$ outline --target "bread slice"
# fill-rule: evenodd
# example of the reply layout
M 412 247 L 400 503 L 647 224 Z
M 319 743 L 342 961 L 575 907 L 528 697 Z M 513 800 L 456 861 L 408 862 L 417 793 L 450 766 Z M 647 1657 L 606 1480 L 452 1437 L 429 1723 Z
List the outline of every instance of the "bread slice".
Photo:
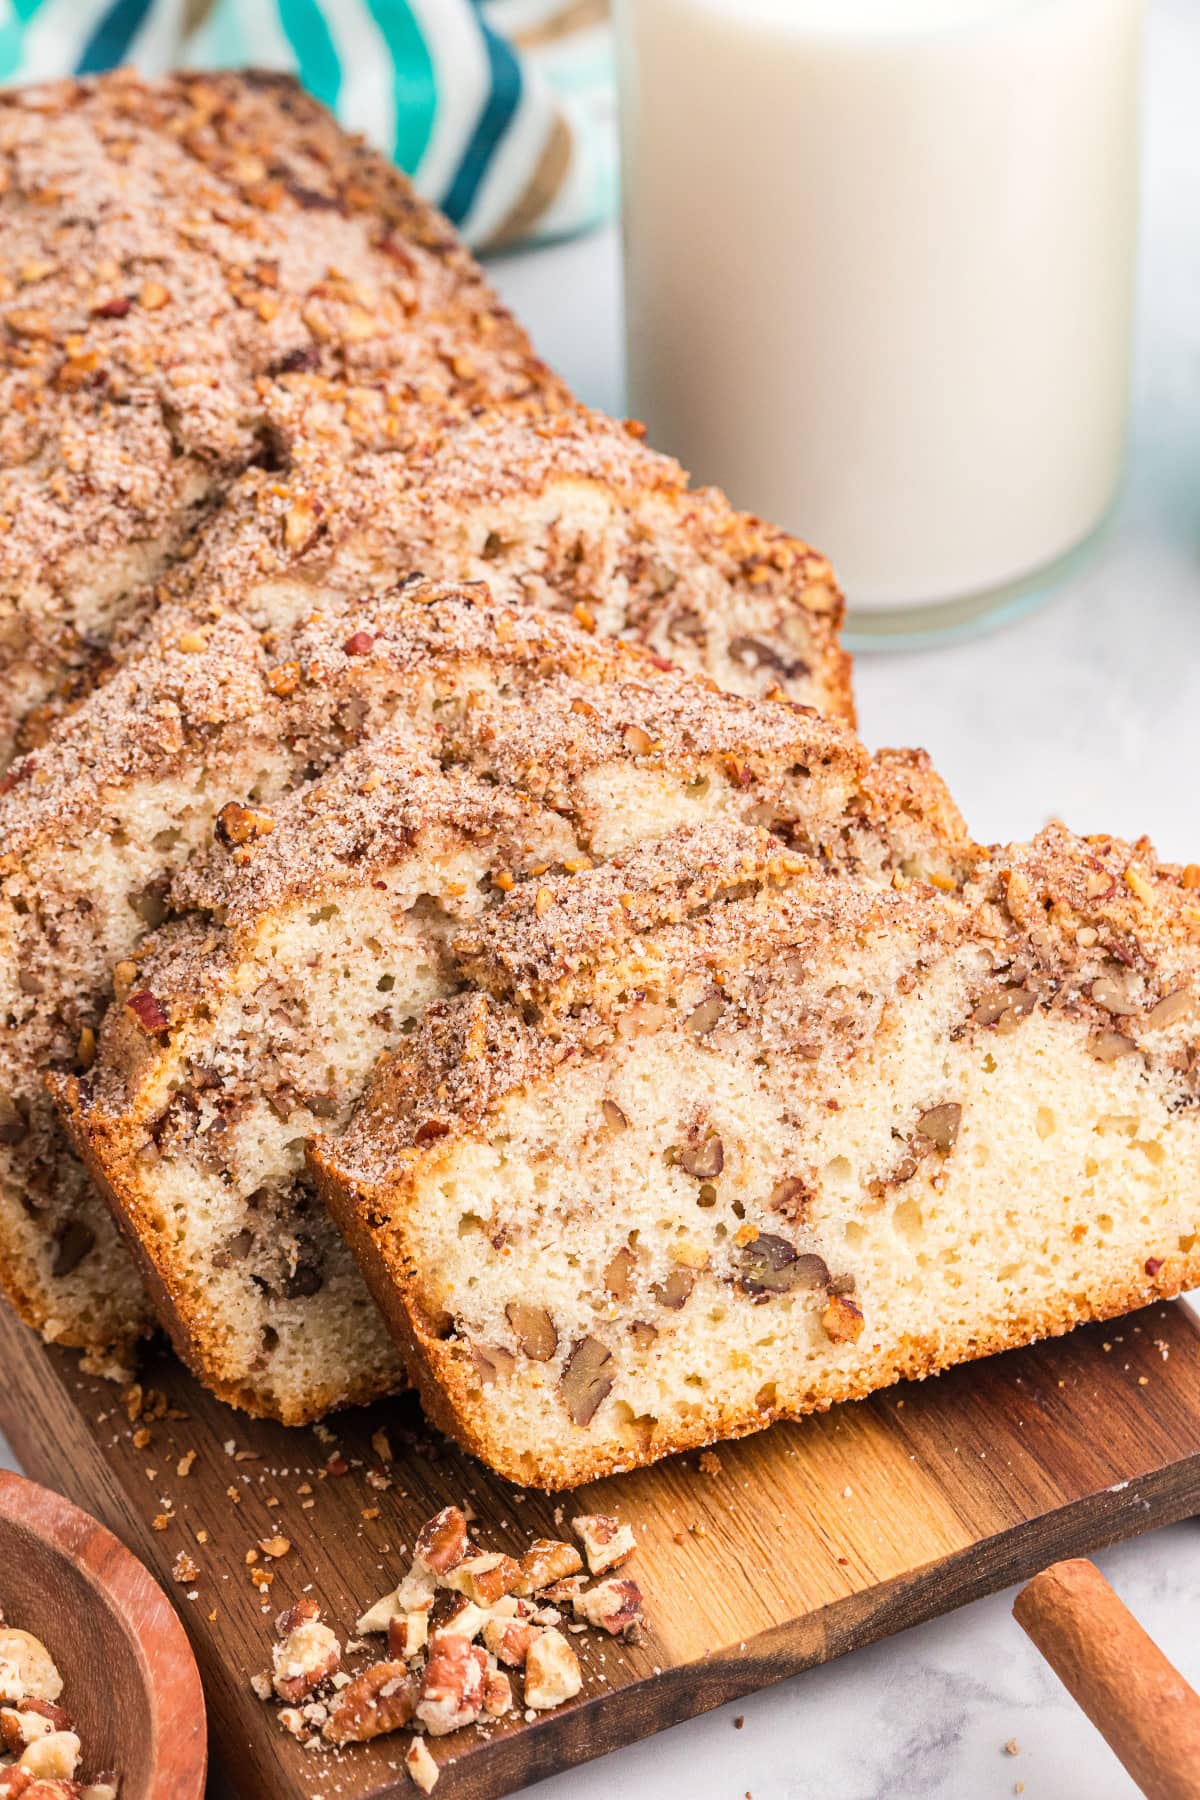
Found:
M 317 1121 L 340 1122 L 381 1049 L 410 1030 L 428 1000 L 449 991 L 442 951 L 449 921 L 470 915 L 498 863 L 517 876 L 571 854 L 571 835 L 557 813 L 460 773 L 446 774 L 406 730 L 349 753 L 328 778 L 276 808 L 265 851 L 221 892 L 220 923 L 199 917 L 166 925 L 123 970 L 92 1076 L 58 1083 L 87 1126 L 76 1139 L 92 1170 L 116 1200 L 159 1311 L 184 1358 L 221 1398 L 295 1423 L 386 1392 L 402 1380 L 398 1357 L 353 1262 L 303 1176 L 303 1141 Z
M 853 719 L 848 660 L 838 641 L 843 605 L 828 562 L 804 543 L 733 509 L 716 489 L 691 490 L 679 464 L 646 448 L 638 430 L 581 408 L 492 407 L 472 415 L 431 403 L 397 406 L 391 396 L 313 377 L 291 382 L 280 430 L 294 450 L 286 470 L 250 470 L 234 487 L 191 558 L 164 585 L 193 606 L 206 602 L 238 610 L 260 625 L 273 615 L 379 589 L 417 570 L 446 581 L 486 580 L 498 599 L 571 615 L 587 629 L 637 642 L 672 664 L 708 675 L 727 692 L 780 692 L 832 716 Z
M 964 895 L 874 886 L 781 855 L 768 836 L 725 822 L 684 833 L 593 871 L 547 881 L 540 906 L 526 889 L 469 932 L 457 959 L 481 989 L 432 1006 L 417 1033 L 383 1062 L 346 1134 L 314 1145 L 310 1164 L 390 1323 L 431 1416 L 499 1472 L 517 1482 L 559 1488 L 769 1423 L 1169 1295 L 1200 1280 L 1199 873 L 1156 865 L 1150 846 L 1045 830 L 1033 844 L 992 853 Z
M 425 1004 L 462 981 L 442 947 L 464 917 L 498 902 L 527 876 L 535 891 L 549 866 L 578 867 L 701 817 L 765 818 L 804 852 L 892 877 L 916 856 L 953 884 L 965 850 L 941 834 L 949 803 L 932 802 L 933 829 L 903 817 L 890 855 L 865 753 L 847 731 L 789 704 L 723 696 L 613 644 L 589 639 L 561 623 L 498 611 L 490 686 L 486 658 L 444 653 L 437 665 L 439 692 L 398 739 L 370 740 L 279 806 L 242 809 L 234 845 L 193 860 L 174 881 L 172 904 L 192 914 L 149 936 L 124 972 L 90 1075 L 53 1082 L 73 1137 L 149 1269 L 162 1317 L 191 1366 L 224 1399 L 296 1423 L 395 1381 L 381 1324 L 372 1347 L 365 1294 L 352 1295 L 339 1242 L 313 1207 L 302 1161 L 305 1136 L 344 1122 L 377 1055 L 411 1031 Z M 411 608 L 435 639 L 454 601 Z M 484 602 L 457 601 L 463 631 L 481 628 Z
M 185 73 L 150 83 L 121 70 L 92 80 L 19 89 L 0 96 L 0 174 L 4 195 L 2 238 L 6 274 L 0 313 L 0 737 L 9 740 L 21 715 L 90 659 L 139 590 L 186 550 L 194 529 L 240 469 L 278 466 L 290 456 L 287 385 L 304 373 L 370 383 L 385 375 L 394 399 L 443 397 L 472 407 L 536 395 L 543 412 L 567 398 L 446 223 L 386 160 L 347 135 L 294 81 L 280 75 Z

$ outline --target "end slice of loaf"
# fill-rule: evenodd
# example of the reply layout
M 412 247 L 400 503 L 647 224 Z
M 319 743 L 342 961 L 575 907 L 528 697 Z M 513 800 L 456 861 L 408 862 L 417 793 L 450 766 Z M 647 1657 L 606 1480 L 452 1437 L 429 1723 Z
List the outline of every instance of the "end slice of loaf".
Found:
M 426 1002 L 461 985 L 461 972 L 442 950 L 462 920 L 527 881 L 536 895 L 550 867 L 578 868 L 699 818 L 766 819 L 776 854 L 803 852 L 898 879 L 901 859 L 956 870 L 965 847 L 930 830 L 916 851 L 914 821 L 905 817 L 891 861 L 873 805 L 871 764 L 848 731 L 790 704 L 725 696 L 617 645 L 587 638 L 563 624 L 445 597 L 410 607 L 409 656 L 435 680 L 412 680 L 410 723 L 399 740 L 371 739 L 277 807 L 245 807 L 242 841 L 195 858 L 174 880 L 172 904 L 193 914 L 146 938 L 101 1034 L 98 1059 L 84 1081 L 55 1083 L 74 1138 L 152 1273 L 161 1315 L 193 1367 L 214 1390 L 241 1405 L 295 1422 L 327 1410 L 333 1396 L 360 1398 L 395 1378 L 388 1356 L 345 1323 L 348 1281 L 327 1279 L 341 1247 L 312 1210 L 302 1165 L 304 1136 L 346 1118 L 377 1055 L 412 1029 Z M 280 1230 L 303 1207 L 307 1292 L 274 1268 Z M 421 827 L 462 817 L 463 860 L 448 876 Z M 365 659 L 396 644 L 361 630 L 354 654 Z M 236 1269 L 211 1260 L 235 1242 L 248 1248 Z M 424 627 L 425 663 L 414 647 Z M 146 1033 L 138 1006 L 156 1022 Z
M 93 80 L 23 88 L 0 96 L 0 167 L 5 197 L 2 235 L 8 280 L 0 306 L 0 642 L 8 723 L 94 653 L 142 585 L 187 549 L 192 531 L 236 474 L 253 463 L 277 466 L 290 452 L 280 406 L 296 373 L 388 381 L 396 395 L 450 398 L 470 406 L 536 395 L 543 410 L 567 398 L 444 220 L 417 197 L 394 166 L 340 130 L 326 111 L 285 76 L 184 73 L 148 83 L 120 70 Z
M 319 1186 L 366 1273 L 432 1417 L 509 1479 L 556 1489 L 766 1424 L 1175 1293 L 1200 1279 L 1200 1111 L 1197 1102 L 1200 907 L 1179 871 L 1156 865 L 1150 847 L 1047 830 L 1033 844 L 992 854 L 965 895 L 879 888 L 799 862 L 782 868 L 768 841 L 720 824 L 549 885 L 553 899 L 538 908 L 524 892 L 470 931 L 459 960 L 484 989 L 432 1006 L 416 1035 L 384 1060 L 347 1132 L 310 1153 Z

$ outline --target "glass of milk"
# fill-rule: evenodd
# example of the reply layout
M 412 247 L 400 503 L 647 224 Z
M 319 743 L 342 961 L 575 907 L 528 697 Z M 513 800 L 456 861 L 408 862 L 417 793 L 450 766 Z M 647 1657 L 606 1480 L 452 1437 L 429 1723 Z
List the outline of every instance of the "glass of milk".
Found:
M 831 557 L 846 589 L 856 640 L 906 642 L 1030 605 L 1101 528 L 1118 486 L 1126 430 L 1135 254 L 1143 0 L 619 0 L 629 406 L 698 479 L 723 485 L 736 503 L 809 538 Z

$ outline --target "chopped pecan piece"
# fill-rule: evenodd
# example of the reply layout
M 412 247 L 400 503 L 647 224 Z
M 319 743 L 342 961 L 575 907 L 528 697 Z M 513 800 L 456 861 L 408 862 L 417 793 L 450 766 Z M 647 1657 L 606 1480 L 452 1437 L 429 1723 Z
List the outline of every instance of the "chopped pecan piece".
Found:
M 605 1289 L 615 1298 L 622 1300 L 629 1298 L 637 1260 L 635 1252 L 627 1246 L 620 1246 L 609 1260 L 604 1272 Z
M 1153 1006 L 1149 1012 L 1147 1022 L 1151 1029 L 1163 1029 L 1175 1023 L 1191 1012 L 1195 1003 L 1193 995 L 1187 990 L 1181 988 L 1168 993 Z
M 442 1579 L 444 1585 L 465 1595 L 476 1604 L 489 1607 L 508 1593 L 522 1591 L 522 1569 L 515 1559 L 502 1553 L 487 1553 L 464 1559 Z
M 628 1128 L 629 1120 L 622 1108 L 609 1098 L 605 1098 L 602 1102 L 602 1111 L 604 1122 L 610 1132 L 623 1131 Z
M 597 1339 L 587 1335 L 575 1345 L 560 1377 L 560 1384 L 570 1417 L 576 1425 L 587 1426 L 614 1385 L 614 1360 L 610 1351 Z
M 963 1108 L 959 1103 L 945 1103 L 929 1109 L 920 1115 L 915 1128 L 918 1135 L 940 1151 L 948 1152 L 956 1143 L 961 1123 Z
M 537 1633 L 537 1628 L 526 1621 L 518 1619 L 493 1618 L 488 1620 L 483 1629 L 483 1642 L 485 1647 L 501 1664 L 511 1668 L 518 1668 L 524 1665 L 529 1649 Z
M 303 1596 L 290 1607 L 278 1614 L 275 1621 L 275 1629 L 278 1637 L 285 1638 L 301 1624 L 319 1619 L 320 1615 L 320 1607 L 310 1596 Z
M 79 1738 L 73 1731 L 53 1731 L 32 1741 L 21 1754 L 18 1765 L 29 1771 L 38 1782 L 70 1782 L 74 1776 L 80 1759 L 81 1743 Z
M 724 1166 L 724 1151 L 723 1140 L 717 1134 L 711 1134 L 702 1140 L 690 1142 L 679 1152 L 678 1163 L 689 1175 L 701 1180 L 711 1180 L 722 1173 Z
M 1104 1063 L 1112 1063 L 1137 1050 L 1137 1044 L 1131 1037 L 1112 1029 L 1103 1029 L 1094 1032 L 1089 1040 L 1088 1048 L 1093 1057 Z
M 431 1793 L 439 1777 L 438 1765 L 429 1750 L 422 1736 L 414 1736 L 405 1755 L 405 1767 L 412 1781 L 425 1794 Z
M 618 1520 L 615 1516 L 598 1514 L 594 1515 L 578 1515 L 571 1520 L 572 1528 L 583 1544 L 589 1570 L 592 1575 L 604 1574 L 624 1564 L 636 1550 L 636 1540 L 632 1527 Z
M 393 1618 L 400 1615 L 396 1592 L 391 1591 L 382 1597 L 358 1617 L 355 1626 L 355 1634 L 359 1637 L 379 1632 L 387 1632 Z
M 485 1678 L 483 1696 L 483 1710 L 490 1717 L 503 1717 L 512 1709 L 513 1703 L 511 1683 L 508 1676 L 502 1670 L 490 1671 Z
M 741 1287 L 756 1300 L 802 1287 L 817 1288 L 828 1283 L 829 1272 L 824 1260 L 814 1253 L 800 1253 L 785 1237 L 761 1232 L 756 1238 L 742 1247 L 740 1253 Z
M 568 1542 L 537 1538 L 520 1559 L 520 1568 L 525 1582 L 513 1591 L 524 1594 L 536 1593 L 553 1583 L 578 1572 L 583 1566 L 579 1552 Z
M 340 1667 L 341 1646 L 334 1632 L 317 1617 L 309 1615 L 301 1617 L 287 1629 L 273 1649 L 274 1687 L 279 1698 L 293 1702 L 302 1699 Z M 299 1611 L 299 1604 L 280 1616 L 285 1622 Z
M 483 1385 L 489 1385 L 512 1374 L 517 1366 L 517 1359 L 513 1352 L 501 1346 L 472 1343 L 470 1347 L 473 1363 Z
M 37 1699 L 25 1699 L 16 1707 L 0 1708 L 0 1743 L 6 1751 L 17 1755 L 33 1741 L 52 1732 L 71 1729 L 71 1721 L 67 1713 L 61 1708 Z
M 727 1003 L 722 995 L 713 993 L 698 1003 L 685 1019 L 685 1026 L 693 1035 L 703 1036 L 713 1029 L 725 1011 Z
M 443 1589 L 429 1617 L 429 1634 L 431 1643 L 435 1643 L 441 1635 L 460 1636 L 470 1641 L 478 1636 L 489 1616 L 489 1608 L 481 1606 L 463 1594 Z
M 26 1703 L 31 1699 L 49 1702 L 56 1702 L 62 1693 L 63 1681 L 49 1652 L 40 1640 L 25 1631 L 6 1626 L 0 1629 L 0 1701 Z
M 775 1184 L 769 1197 L 768 1204 L 770 1210 L 777 1212 L 784 1218 L 794 1221 L 801 1221 L 812 1198 L 812 1192 L 806 1183 L 798 1177 L 789 1177 Z
M 411 1659 L 426 1647 L 428 1636 L 428 1612 L 420 1609 L 402 1614 L 394 1614 L 387 1624 L 388 1652 L 391 1659 Z
M 461 1636 L 446 1632 L 434 1639 L 421 1681 L 416 1715 L 432 1735 L 444 1735 L 476 1721 L 482 1711 L 487 1662 L 484 1650 Z
M 579 1693 L 582 1685 L 582 1673 L 578 1660 L 571 1646 L 558 1630 L 552 1626 L 541 1632 L 530 1647 L 525 1663 L 524 1694 L 526 1705 L 537 1710 L 547 1710 L 559 1706 Z
M 133 1015 L 142 1029 L 149 1034 L 156 1034 L 169 1028 L 169 1019 L 157 998 L 148 990 L 141 990 L 129 996 L 126 1001 L 126 1007 Z
M 588 1591 L 575 1595 L 572 1603 L 576 1617 L 593 1626 L 615 1636 L 629 1634 L 641 1623 L 642 1595 L 636 1582 L 628 1578 L 604 1580 Z
M 522 1352 L 533 1361 L 549 1361 L 555 1354 L 558 1344 L 558 1335 L 550 1315 L 544 1308 L 514 1301 L 505 1308 L 506 1316 Z
M 412 1720 L 418 1687 L 402 1661 L 385 1661 L 371 1666 L 358 1675 L 342 1690 L 333 1703 L 322 1733 L 329 1742 L 339 1745 L 354 1742 L 365 1742 L 404 1727 Z
M 467 1553 L 468 1545 L 466 1519 L 460 1508 L 451 1506 L 443 1509 L 423 1526 L 417 1536 L 414 1555 L 417 1562 L 421 1563 L 438 1575 L 443 1575 L 456 1566 Z

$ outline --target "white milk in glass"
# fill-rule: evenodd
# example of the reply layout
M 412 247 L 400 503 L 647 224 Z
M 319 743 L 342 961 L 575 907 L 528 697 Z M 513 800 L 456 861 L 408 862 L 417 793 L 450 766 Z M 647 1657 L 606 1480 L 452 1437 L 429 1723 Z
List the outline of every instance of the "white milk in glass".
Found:
M 1102 523 L 1118 484 L 1126 424 L 1134 269 L 1142 0 L 621 0 L 620 14 L 629 406 L 699 479 L 724 485 L 735 502 L 808 537 L 833 559 L 860 633 L 895 634 L 958 625 L 1027 596 Z

